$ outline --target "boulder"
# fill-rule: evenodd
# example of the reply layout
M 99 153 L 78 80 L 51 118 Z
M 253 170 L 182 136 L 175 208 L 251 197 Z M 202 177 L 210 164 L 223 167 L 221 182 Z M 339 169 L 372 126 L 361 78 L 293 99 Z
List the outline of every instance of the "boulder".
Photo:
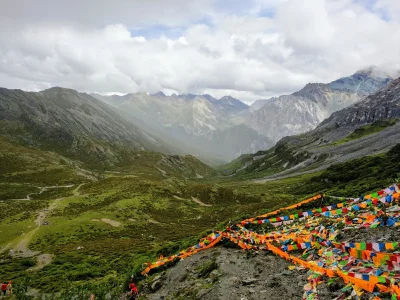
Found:
M 160 280 L 156 280 L 158 281 L 153 281 L 151 285 L 151 289 L 152 291 L 156 291 L 161 288 L 162 284 L 162 281 Z
M 248 279 L 243 279 L 242 282 L 243 285 L 248 285 L 256 283 L 258 280 L 259 279 L 253 278 L 246 278 Z

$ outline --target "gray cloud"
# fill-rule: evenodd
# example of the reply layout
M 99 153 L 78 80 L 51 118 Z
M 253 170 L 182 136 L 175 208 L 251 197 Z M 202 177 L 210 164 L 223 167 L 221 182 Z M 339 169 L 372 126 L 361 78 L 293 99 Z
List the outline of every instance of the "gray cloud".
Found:
M 237 14 L 227 14 L 215 8 L 215 1 L 119 1 L 68 1 L 35 1 L 37 7 L 33 8 L 32 1 L 19 0 L 0 4 L 0 63 L 0 85 L 12 88 L 41 89 L 56 85 L 91 92 L 156 92 L 160 90 L 183 93 L 209 93 L 215 96 L 227 94 L 249 101 L 295 91 L 308 82 L 327 82 L 352 73 L 369 65 L 376 65 L 388 69 L 399 69 L 398 55 L 400 48 L 400 24 L 395 18 L 398 5 L 388 0 L 377 1 L 374 7 L 370 10 L 349 0 L 311 0 L 305 3 L 295 0 L 253 0 L 247 11 Z M 165 36 L 150 39 L 132 35 L 132 27 L 152 25 L 183 26 L 182 36 L 173 39 Z M 256 13 L 272 7 L 277 12 L 273 17 L 262 17 Z M 393 7 L 392 19 L 382 19 L 382 12 Z M 210 18 L 207 24 L 198 22 L 205 17 Z M 18 11 L 18 5 L 24 4 L 23 8 Z
M 89 26 L 103 26 L 120 23 L 124 24 L 128 27 L 132 27 L 153 24 L 162 24 L 172 26 L 185 24 L 189 24 L 213 13 L 212 6 L 213 0 L 192 1 L 178 0 L 115 0 L 111 1 L 105 0 L 70 0 L 66 1 L 60 0 L 14 0 L 10 1 L 3 1 L 0 5 L 0 19 L 4 20 L 6 19 L 23 23 L 41 22 L 43 21 L 57 23 L 68 23 L 83 24 Z

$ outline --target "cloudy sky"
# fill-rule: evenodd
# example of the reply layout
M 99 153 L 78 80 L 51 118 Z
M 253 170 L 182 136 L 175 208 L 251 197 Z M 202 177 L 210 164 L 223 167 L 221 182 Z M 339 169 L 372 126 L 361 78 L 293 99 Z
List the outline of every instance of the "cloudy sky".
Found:
M 107 93 L 149 92 L 208 93 L 216 97 L 228 94 L 250 103 L 257 99 L 293 92 L 309 82 L 328 82 L 374 64 L 389 71 L 400 69 L 400 0 L 191 0 L 29 0 L 1 0 L 0 7 L 0 86 L 28 90 L 40 90 L 53 86 L 69 87 L 81 91 Z

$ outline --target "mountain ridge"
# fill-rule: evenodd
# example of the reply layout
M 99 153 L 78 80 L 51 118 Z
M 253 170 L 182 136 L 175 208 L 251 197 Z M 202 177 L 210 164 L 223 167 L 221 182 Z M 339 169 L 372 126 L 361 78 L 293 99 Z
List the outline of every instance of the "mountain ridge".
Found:
M 250 127 L 270 138 L 275 142 L 285 136 L 300 134 L 316 127 L 334 112 L 353 104 L 361 100 L 370 94 L 386 86 L 393 79 L 389 77 L 379 77 L 373 74 L 377 72 L 375 68 L 365 70 L 361 70 L 350 76 L 341 78 L 326 84 L 322 83 L 309 83 L 300 90 L 289 95 L 285 95 L 255 102 L 251 107 L 251 113 L 247 118 L 246 123 Z M 283 113 L 278 115 L 278 111 Z
M 188 144 L 195 146 L 194 154 L 201 155 L 203 161 L 207 155 L 218 157 L 224 157 L 226 161 L 233 159 L 246 152 L 250 149 L 255 151 L 268 149 L 282 137 L 302 133 L 315 128 L 322 121 L 332 113 L 360 100 L 371 92 L 376 90 L 386 85 L 391 79 L 378 77 L 373 74 L 377 71 L 373 68 L 365 71 L 359 71 L 350 76 L 341 78 L 330 83 L 309 83 L 300 90 L 291 94 L 268 99 L 266 104 L 258 109 L 254 109 L 256 103 L 250 106 L 231 96 L 225 96 L 218 99 L 206 94 L 202 95 L 188 94 L 173 94 L 168 96 L 161 92 L 154 94 L 141 93 L 129 94 L 122 96 L 104 96 L 93 94 L 97 98 L 140 120 L 148 127 L 164 136 L 174 139 L 183 145 Z M 228 142 L 219 141 L 217 136 L 232 137 Z M 238 129 L 236 138 L 230 133 Z M 185 151 L 193 151 L 188 149 L 185 145 Z M 227 146 L 234 144 L 234 147 Z
M 15 142 L 45 150 L 55 151 L 70 158 L 77 158 L 91 164 L 112 164 L 120 162 L 132 150 L 147 150 L 168 152 L 169 146 L 161 140 L 148 134 L 133 123 L 126 120 L 111 107 L 85 93 L 80 93 L 74 90 L 55 87 L 39 92 L 25 92 L 21 90 L 11 90 L 0 87 L 0 122 L 3 126 L 0 130 L 0 134 Z
M 104 96 L 97 96 L 100 100 L 105 101 L 135 118 L 139 119 L 149 127 L 165 136 L 175 139 L 183 145 L 189 144 L 196 149 L 194 154 L 199 154 L 204 161 L 204 154 L 223 158 L 227 161 L 243 153 L 249 149 L 257 150 L 261 148 L 270 147 L 271 143 L 269 139 L 259 134 L 251 128 L 242 128 L 246 126 L 235 127 L 242 123 L 243 115 L 249 107 L 239 100 L 230 96 L 226 96 L 216 99 L 209 95 L 200 95 L 188 94 L 165 96 L 157 96 L 144 93 L 136 93 L 123 96 L 104 98 Z M 234 127 L 238 129 L 236 137 L 231 134 Z M 225 143 L 220 142 L 218 137 L 224 136 Z M 236 145 L 232 148 L 227 145 Z M 187 146 L 182 147 L 188 151 Z M 247 139 L 250 135 L 252 140 Z
M 242 156 L 222 168 L 226 175 L 241 176 L 248 178 L 265 178 L 261 180 L 268 180 L 301 174 L 314 172 L 325 169 L 335 163 L 342 162 L 368 155 L 383 153 L 394 146 L 400 137 L 400 78 L 394 80 L 387 86 L 368 96 L 363 100 L 334 113 L 313 130 L 297 135 L 284 137 L 277 142 L 275 146 L 268 150 Z

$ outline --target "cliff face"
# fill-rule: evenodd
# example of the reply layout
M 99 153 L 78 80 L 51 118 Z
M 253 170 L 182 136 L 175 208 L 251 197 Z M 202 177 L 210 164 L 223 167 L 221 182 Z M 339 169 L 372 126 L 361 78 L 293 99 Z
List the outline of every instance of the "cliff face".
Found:
M 367 97 L 363 100 L 353 105 L 332 114 L 329 118 L 322 122 L 321 126 L 328 126 L 337 123 L 344 126 L 372 123 L 378 120 L 392 119 L 400 117 L 400 77 L 399 79 L 394 80 L 385 88 L 378 91 L 378 92 Z

